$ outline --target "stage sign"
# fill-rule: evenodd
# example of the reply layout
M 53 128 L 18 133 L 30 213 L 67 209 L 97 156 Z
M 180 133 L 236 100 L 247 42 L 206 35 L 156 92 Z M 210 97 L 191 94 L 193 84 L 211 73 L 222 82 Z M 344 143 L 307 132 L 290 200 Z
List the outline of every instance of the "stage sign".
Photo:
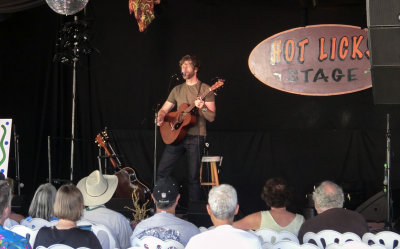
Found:
M 9 158 L 10 140 L 12 128 L 12 119 L 0 119 L 0 170 L 7 178 L 8 166 Z
M 372 87 L 370 70 L 369 51 L 367 45 L 367 31 L 355 26 L 328 24 L 296 28 L 279 33 L 264 40 L 254 48 L 249 57 L 249 67 L 254 76 L 265 84 L 276 89 L 295 94 L 319 96 L 338 95 L 360 91 Z

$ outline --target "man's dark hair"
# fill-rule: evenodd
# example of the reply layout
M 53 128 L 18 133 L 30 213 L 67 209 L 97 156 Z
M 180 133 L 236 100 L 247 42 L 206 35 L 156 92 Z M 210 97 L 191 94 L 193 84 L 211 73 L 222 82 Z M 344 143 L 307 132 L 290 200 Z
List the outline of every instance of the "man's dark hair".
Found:
M 268 206 L 273 207 L 284 207 L 288 206 L 290 202 L 291 192 L 285 180 L 281 178 L 271 178 L 265 183 L 261 197 L 266 203 Z
M 9 185 L 7 181 L 1 180 L 0 181 L 0 219 L 2 216 L 4 211 L 7 206 L 11 205 L 11 190 Z
M 199 69 L 200 67 L 200 62 L 198 58 L 196 57 L 198 56 L 192 55 L 186 55 L 184 56 L 183 56 L 179 62 L 179 66 L 181 67 L 184 62 L 187 61 L 191 61 L 194 67 L 194 68 Z

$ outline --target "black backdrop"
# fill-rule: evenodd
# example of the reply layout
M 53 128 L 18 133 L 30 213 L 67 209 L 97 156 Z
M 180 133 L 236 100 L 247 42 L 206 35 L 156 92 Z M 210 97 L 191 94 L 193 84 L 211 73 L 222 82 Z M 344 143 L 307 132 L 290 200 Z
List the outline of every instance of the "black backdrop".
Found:
M 235 186 L 238 190 L 242 212 L 248 213 L 265 207 L 259 197 L 262 185 L 269 177 L 280 176 L 286 178 L 295 189 L 293 208 L 299 210 L 303 207 L 306 193 L 311 192 L 314 184 L 325 179 L 337 180 L 353 197 L 349 207 L 354 208 L 377 192 L 381 190 L 386 149 L 385 133 L 387 108 L 374 106 L 371 89 L 341 96 L 317 97 L 300 96 L 278 91 L 264 85 L 252 76 L 247 65 L 248 55 L 258 43 L 275 33 L 300 26 L 318 24 L 344 24 L 366 27 L 365 1 L 333 1 L 327 0 L 313 1 L 211 0 L 164 0 L 155 8 L 157 17 L 144 33 L 139 32 L 133 16 L 129 15 L 128 0 L 91 0 L 86 9 L 86 17 L 91 24 L 91 43 L 101 53 L 80 59 L 77 70 L 76 149 L 74 183 L 98 167 L 94 137 L 107 125 L 111 138 L 124 165 L 134 166 L 140 178 L 151 185 L 153 177 L 154 128 L 154 108 L 165 100 L 169 84 L 175 85 L 170 76 L 179 71 L 177 63 L 182 56 L 189 53 L 198 55 L 203 63 L 198 76 L 207 83 L 215 76 L 225 77 L 227 81 L 222 93 L 217 96 L 217 120 L 209 126 L 210 154 L 224 156 L 220 179 Z M 47 140 L 50 135 L 53 178 L 69 179 L 69 142 L 71 122 L 71 103 L 72 67 L 52 62 L 56 47 L 57 33 L 65 22 L 72 19 L 55 13 L 44 3 L 38 7 L 2 17 L 0 24 L 1 92 L 2 107 L 0 111 L 0 118 L 13 118 L 20 138 L 21 177 L 26 186 L 22 192 L 29 197 L 36 187 L 48 177 L 48 157 Z M 390 109 L 392 120 L 392 188 L 398 188 L 400 172 L 396 154 L 399 149 L 399 113 L 396 106 Z M 184 184 L 185 169 L 183 160 L 175 170 L 176 177 Z M 10 163 L 10 177 L 16 173 L 13 159 Z M 158 140 L 158 159 L 164 145 Z

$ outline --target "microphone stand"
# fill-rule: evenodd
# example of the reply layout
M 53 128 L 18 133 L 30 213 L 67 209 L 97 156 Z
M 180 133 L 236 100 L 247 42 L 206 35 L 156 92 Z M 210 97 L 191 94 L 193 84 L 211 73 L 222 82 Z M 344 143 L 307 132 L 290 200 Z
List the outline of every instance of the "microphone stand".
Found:
M 391 162 L 391 142 L 390 121 L 390 115 L 391 114 L 387 113 L 386 118 L 387 118 L 386 137 L 386 163 L 384 169 L 385 167 L 385 176 L 383 184 L 384 184 L 384 192 L 386 193 L 387 209 L 387 214 L 385 224 L 385 230 L 391 231 L 392 229 L 392 215 L 391 213 L 392 209 L 391 204 L 392 206 L 391 195 L 391 178 L 390 174 Z
M 159 106 L 159 104 L 158 103 L 156 107 L 154 110 L 154 118 L 155 116 L 154 125 L 154 146 L 153 163 L 153 181 L 154 185 L 156 184 L 157 166 L 157 131 L 157 120 L 158 114 L 157 110 Z
M 47 147 L 48 151 L 48 181 L 51 185 L 52 181 L 52 177 L 51 162 L 51 136 L 48 136 L 47 144 L 48 148 Z
M 153 166 L 153 181 L 154 185 L 156 184 L 157 172 L 157 129 L 157 123 L 158 111 L 160 104 L 158 103 L 154 109 L 154 143 Z M 170 91 L 172 81 L 175 80 L 177 83 L 180 79 L 180 74 L 172 74 L 170 78 L 168 87 L 167 92 L 167 97 Z
M 16 171 L 16 175 L 15 179 L 17 183 L 17 189 L 18 195 L 21 195 L 21 184 L 20 173 L 19 156 L 19 136 L 16 131 L 16 127 L 15 123 L 13 124 L 14 128 L 14 133 L 13 131 L 14 137 L 14 145 L 15 159 Z

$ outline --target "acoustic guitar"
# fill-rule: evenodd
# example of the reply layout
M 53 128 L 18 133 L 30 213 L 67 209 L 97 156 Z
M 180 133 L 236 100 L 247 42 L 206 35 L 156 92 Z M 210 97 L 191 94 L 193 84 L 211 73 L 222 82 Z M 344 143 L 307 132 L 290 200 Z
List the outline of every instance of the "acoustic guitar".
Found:
M 117 172 L 115 174 L 118 178 L 118 184 L 117 188 L 115 192 L 115 197 L 120 198 L 132 198 L 132 192 L 137 189 L 136 193 L 138 193 L 138 199 L 144 204 L 147 200 L 151 200 L 151 192 L 149 188 L 144 184 L 138 180 L 136 173 L 134 169 L 130 167 L 122 167 L 116 155 L 111 154 L 112 148 L 108 142 L 108 137 L 107 132 L 103 131 L 96 136 L 95 141 L 98 145 L 103 148 L 111 163 Z
M 164 118 L 164 120 L 160 127 L 160 131 L 162 139 L 165 144 L 177 144 L 181 142 L 185 138 L 188 128 L 196 124 L 197 118 L 193 113 L 193 111 L 195 106 L 194 101 L 192 104 L 182 103 L 175 112 L 169 112 Z M 209 89 L 200 96 L 202 100 L 209 94 L 224 85 L 224 81 L 222 79 L 218 79 L 218 81 L 212 85 Z

